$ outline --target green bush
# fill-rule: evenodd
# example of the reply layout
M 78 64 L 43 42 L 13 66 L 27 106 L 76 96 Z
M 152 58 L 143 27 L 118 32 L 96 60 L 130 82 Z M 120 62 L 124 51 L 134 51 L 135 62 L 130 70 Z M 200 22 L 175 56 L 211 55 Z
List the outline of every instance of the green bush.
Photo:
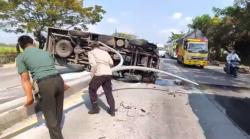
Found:
M 16 47 L 0 46 L 0 55 L 12 54 L 16 54 L 17 53 L 16 48 Z

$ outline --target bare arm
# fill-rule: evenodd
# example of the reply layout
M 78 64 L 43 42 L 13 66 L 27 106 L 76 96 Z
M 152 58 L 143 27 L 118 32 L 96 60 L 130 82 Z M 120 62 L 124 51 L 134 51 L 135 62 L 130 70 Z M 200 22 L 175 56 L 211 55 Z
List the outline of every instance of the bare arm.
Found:
M 21 83 L 25 93 L 26 97 L 26 102 L 25 106 L 28 106 L 32 104 L 34 100 L 33 98 L 32 89 L 32 85 L 30 79 L 29 74 L 28 72 L 24 72 L 20 74 L 21 78 Z

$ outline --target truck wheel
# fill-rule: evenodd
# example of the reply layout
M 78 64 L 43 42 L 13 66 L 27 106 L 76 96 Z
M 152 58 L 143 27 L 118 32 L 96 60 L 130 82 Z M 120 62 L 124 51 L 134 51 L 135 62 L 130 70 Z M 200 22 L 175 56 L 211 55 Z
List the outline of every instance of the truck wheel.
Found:
M 204 69 L 204 66 L 199 66 L 200 69 Z
M 55 50 L 56 54 L 60 56 L 61 57 L 65 58 L 71 55 L 73 51 L 73 46 L 72 46 L 70 41 L 66 40 L 60 40 L 56 43 Z

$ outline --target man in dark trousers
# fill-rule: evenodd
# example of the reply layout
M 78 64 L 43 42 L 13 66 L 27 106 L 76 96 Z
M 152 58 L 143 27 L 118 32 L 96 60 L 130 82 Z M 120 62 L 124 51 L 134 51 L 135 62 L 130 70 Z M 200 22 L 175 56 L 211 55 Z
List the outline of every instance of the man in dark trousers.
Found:
M 91 44 L 92 49 L 93 48 L 88 54 L 89 62 L 91 66 L 91 73 L 92 79 L 89 85 L 89 93 L 92 106 L 92 109 L 87 113 L 91 114 L 95 114 L 99 113 L 100 109 L 98 106 L 97 101 L 97 91 L 100 86 L 102 86 L 108 103 L 110 107 L 108 110 L 108 112 L 111 116 L 115 116 L 115 103 L 112 92 L 112 82 L 111 84 L 112 75 L 111 66 L 113 65 L 113 61 L 110 55 L 105 51 L 101 49 L 100 48 L 98 42 L 95 42 Z
M 31 37 L 24 35 L 18 38 L 18 44 L 24 51 L 18 55 L 16 59 L 17 69 L 21 77 L 21 82 L 26 95 L 26 106 L 31 105 L 34 101 L 32 93 L 32 86 L 31 81 L 29 75 L 29 71 L 32 76 L 33 81 L 36 81 L 39 90 L 38 92 L 39 96 L 38 103 L 41 108 L 44 115 L 47 127 L 48 127 L 51 139 L 63 139 L 60 125 L 62 120 L 63 110 L 64 91 L 67 86 L 65 85 L 63 80 L 58 72 L 55 67 L 53 58 L 51 54 L 35 47 L 33 40 Z

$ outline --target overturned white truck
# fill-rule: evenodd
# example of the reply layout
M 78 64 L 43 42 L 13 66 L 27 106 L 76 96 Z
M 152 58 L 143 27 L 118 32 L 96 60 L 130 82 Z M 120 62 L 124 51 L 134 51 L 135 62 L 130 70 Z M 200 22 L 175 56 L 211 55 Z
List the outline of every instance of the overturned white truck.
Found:
M 130 40 L 123 38 L 105 35 L 88 32 L 85 32 L 77 30 L 66 30 L 53 28 L 49 28 L 48 31 L 47 41 L 47 45 L 45 46 L 45 50 L 51 52 L 55 58 L 57 64 L 64 66 L 81 70 L 89 70 L 90 66 L 89 67 L 87 52 L 91 50 L 90 43 L 94 41 L 98 41 L 103 43 L 118 51 L 122 56 L 124 60 L 123 65 L 128 66 L 139 66 L 158 69 L 159 65 L 159 56 L 157 50 L 157 46 L 145 40 Z M 124 78 L 143 81 L 148 82 L 154 82 L 156 78 L 156 74 L 154 72 L 150 71 L 129 70 L 125 70 L 114 73 L 114 77 L 119 78 Z M 120 59 L 118 55 L 108 50 L 112 57 L 115 65 L 119 63 Z

